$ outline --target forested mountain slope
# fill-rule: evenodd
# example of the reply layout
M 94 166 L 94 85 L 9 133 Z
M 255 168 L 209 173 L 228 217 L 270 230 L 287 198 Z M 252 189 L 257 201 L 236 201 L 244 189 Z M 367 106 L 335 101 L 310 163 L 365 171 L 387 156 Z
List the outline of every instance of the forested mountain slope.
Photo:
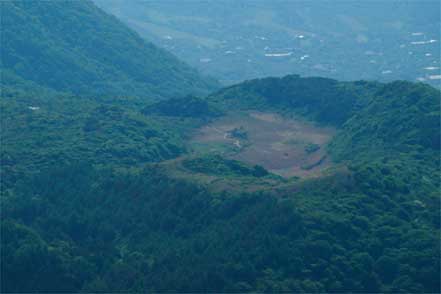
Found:
M 2 292 L 59 291 L 107 292 L 111 291 L 248 292 L 256 291 L 327 292 L 439 292 L 440 257 L 439 182 L 439 123 L 438 119 L 440 92 L 426 85 L 403 82 L 386 84 L 359 82 L 345 83 L 326 79 L 289 76 L 282 79 L 255 80 L 222 90 L 204 99 L 188 97 L 188 105 L 180 105 L 180 111 L 174 111 L 177 104 L 185 104 L 186 99 L 175 99 L 148 105 L 115 99 L 98 101 L 70 97 L 70 102 L 42 104 L 39 109 L 27 108 L 34 97 L 21 97 L 9 88 L 10 100 L 3 107 L 9 112 L 7 125 L 15 127 L 14 132 L 2 132 L 8 152 L 23 151 L 13 159 L 3 156 L 2 172 L 16 178 L 2 177 L 12 184 L 2 191 Z M 174 165 L 164 168 L 167 162 L 149 163 L 186 154 L 184 134 L 207 122 L 208 117 L 192 118 L 193 114 L 212 111 L 214 120 L 223 113 L 239 109 L 269 110 L 285 114 L 298 113 L 321 124 L 334 126 L 339 130 L 328 148 L 337 166 L 318 178 L 272 182 L 270 188 L 246 191 L 239 189 L 217 190 L 210 184 L 201 184 L 198 173 L 227 183 L 236 179 L 265 186 L 266 171 L 219 157 L 189 157 L 182 165 L 189 170 L 186 179 L 173 176 Z M 164 156 L 148 148 L 152 131 L 163 143 L 170 142 L 183 148 Z M 142 159 L 143 153 L 150 153 L 149 160 Z M 100 140 L 113 140 L 103 146 Z M 83 136 L 81 144 L 74 142 Z M 13 172 L 19 165 L 20 173 Z
M 372 95 L 381 87 L 381 83 L 364 81 L 352 82 L 340 82 L 333 79 L 318 77 L 302 78 L 297 75 L 289 75 L 282 78 L 265 78 L 252 80 L 222 89 L 208 97 L 208 100 L 216 101 L 221 105 L 228 108 L 239 107 L 246 109 L 262 108 L 292 111 L 294 110 L 319 122 L 336 125 L 340 125 L 353 115 L 355 111 L 363 107 L 372 99 Z
M 416 157 L 422 158 L 427 155 L 439 152 L 440 148 L 440 92 L 425 84 L 417 84 L 401 81 L 386 84 L 376 92 L 371 102 L 344 123 L 341 131 L 334 140 L 332 148 L 336 149 L 339 158 L 353 159 L 361 153 L 370 153 L 381 150 L 385 152 L 399 154 L 411 153 Z
M 182 137 L 186 129 L 200 124 L 200 120 L 190 120 L 177 125 L 172 120 L 147 116 L 140 112 L 150 105 L 145 99 L 127 97 L 81 96 L 55 91 L 24 80 L 11 73 L 3 75 L 9 81 L 1 87 L 2 96 L 0 101 L 1 123 L 1 172 L 3 189 L 8 189 L 21 179 L 42 169 L 63 163 L 86 161 L 99 166 L 133 167 L 176 157 L 185 151 Z
M 0 48 L 2 57 L 1 69 L 11 71 L 21 78 L 58 91 L 84 95 L 137 96 L 150 99 L 163 98 L 186 94 L 205 94 L 218 86 L 214 80 L 201 77 L 196 71 L 169 53 L 140 38 L 137 34 L 129 29 L 114 17 L 105 13 L 89 1 L 1 1 L 1 25 L 2 43 Z
M 2 47 L 0 180 L 1 184 L 1 292 L 223 292 L 414 292 L 439 293 L 440 259 L 439 131 L 440 91 L 422 83 L 341 82 L 324 78 L 302 78 L 296 75 L 250 81 L 220 90 L 205 97 L 186 96 L 187 93 L 206 93 L 211 84 L 168 54 L 143 41 L 133 33 L 86 1 L 2 1 Z M 315 136 L 328 135 L 331 142 L 319 146 L 301 142 L 301 154 L 326 154 L 328 168 L 312 177 L 281 178 L 258 165 L 238 161 L 213 151 L 214 143 L 199 151 L 192 150 L 190 142 L 193 135 L 214 122 L 227 118 L 225 131 L 211 127 L 208 137 L 215 135 L 229 142 L 232 151 L 252 149 L 252 133 L 228 120 L 231 112 L 240 118 L 298 124 L 284 130 L 272 129 L 267 134 L 282 132 L 295 134 L 287 144 L 297 144 L 303 132 L 321 129 Z

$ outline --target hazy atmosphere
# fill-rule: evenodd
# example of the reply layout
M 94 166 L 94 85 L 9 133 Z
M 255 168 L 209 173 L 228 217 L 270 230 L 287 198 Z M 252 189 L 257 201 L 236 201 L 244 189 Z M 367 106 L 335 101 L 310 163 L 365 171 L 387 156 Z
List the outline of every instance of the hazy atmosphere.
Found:
M 116 16 L 139 34 L 178 56 L 205 74 L 212 75 L 225 84 L 235 83 L 248 79 L 271 76 L 280 76 L 295 73 L 305 76 L 320 76 L 346 80 L 357 80 L 362 79 L 388 81 L 403 79 L 414 81 L 425 81 L 433 85 L 439 84 L 440 34 L 440 9 L 438 1 L 250 1 L 217 0 L 207 1 L 142 1 L 94 0 L 98 6 Z
M 440 181 L 441 25 L 439 1 L 318 1 L 205 0 L 201 1 L 69 0 L 3 0 L 1 4 L 0 199 L 0 285 L 2 293 L 348 293 L 440 293 L 441 186 Z

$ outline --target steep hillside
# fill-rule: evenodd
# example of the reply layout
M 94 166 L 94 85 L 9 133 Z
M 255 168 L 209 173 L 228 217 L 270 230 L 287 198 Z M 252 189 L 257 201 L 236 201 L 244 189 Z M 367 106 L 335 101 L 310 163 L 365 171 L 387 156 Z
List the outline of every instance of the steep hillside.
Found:
M 133 96 L 152 98 L 179 96 L 190 93 L 197 94 L 204 94 L 217 87 L 216 81 L 202 77 L 194 70 L 167 52 L 142 39 L 114 17 L 106 14 L 89 1 L 1 1 L 2 43 L 0 48 L 2 57 L 1 67 L 14 73 L 21 78 L 58 91 L 69 92 L 75 94 L 94 95 Z
M 338 158 L 343 159 L 353 159 L 362 154 L 381 150 L 384 152 L 400 154 L 411 154 L 416 158 L 431 157 L 440 150 L 440 109 L 441 97 L 439 91 L 425 84 L 413 84 L 408 82 L 398 81 L 383 86 L 375 93 L 374 97 L 370 103 L 347 120 L 331 146 Z

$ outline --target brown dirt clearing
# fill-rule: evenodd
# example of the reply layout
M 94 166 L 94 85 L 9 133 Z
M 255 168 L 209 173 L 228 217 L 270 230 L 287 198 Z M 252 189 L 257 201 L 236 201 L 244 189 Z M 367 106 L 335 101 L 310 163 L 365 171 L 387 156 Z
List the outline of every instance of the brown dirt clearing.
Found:
M 286 177 L 298 176 L 302 177 L 316 176 L 331 164 L 326 152 L 326 146 L 336 132 L 335 128 L 318 126 L 301 118 L 286 118 L 274 113 L 252 112 L 242 112 L 240 113 L 232 113 L 199 129 L 190 140 L 190 146 L 196 152 L 217 152 L 228 158 L 239 160 L 253 165 L 257 164 L 262 166 L 273 173 Z M 246 138 L 229 136 L 230 131 L 241 128 L 246 131 Z

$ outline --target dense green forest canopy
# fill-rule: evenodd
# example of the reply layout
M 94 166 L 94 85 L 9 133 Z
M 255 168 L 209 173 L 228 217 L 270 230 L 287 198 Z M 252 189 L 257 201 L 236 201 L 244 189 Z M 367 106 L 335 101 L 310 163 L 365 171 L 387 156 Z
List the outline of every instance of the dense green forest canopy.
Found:
M 1 3 L 8 34 L 20 29 L 15 17 L 27 19 L 28 29 L 15 36 L 9 35 L 2 47 L 1 122 L 1 293 L 58 292 L 335 292 L 440 293 L 440 206 L 439 179 L 440 91 L 426 84 L 400 81 L 385 84 L 376 82 L 344 82 L 323 78 L 302 78 L 296 75 L 253 80 L 220 90 L 205 97 L 185 96 L 207 88 L 198 76 L 195 84 L 164 78 L 165 83 L 154 83 L 163 90 L 155 92 L 145 80 L 136 80 L 136 73 L 156 80 L 149 67 L 142 70 L 133 64 L 141 47 L 146 60 L 158 62 L 163 54 L 88 2 L 41 2 L 16 1 Z M 333 126 L 338 131 L 327 148 L 334 165 L 325 173 L 309 178 L 281 178 L 262 168 L 213 154 L 192 153 L 187 143 L 192 132 L 227 113 L 242 110 L 260 110 L 287 116 L 299 115 L 316 124 Z M 108 51 L 105 55 L 88 55 L 94 48 L 85 49 L 76 38 L 99 26 L 94 45 L 110 40 Z M 119 64 L 124 63 L 118 71 L 99 71 Z M 55 72 L 51 66 L 59 62 L 61 67 Z M 84 21 L 84 27 L 67 26 Z M 23 32 L 30 32 L 25 39 L 19 39 Z M 11 58 L 21 61 L 12 67 Z M 128 72 L 122 68 L 134 65 Z M 155 102 L 158 97 L 170 99 Z M 168 66 L 157 64 L 159 70 Z
M 17 76 L 55 90 L 85 95 L 95 94 L 100 95 L 139 96 L 151 99 L 186 94 L 206 94 L 218 86 L 214 80 L 202 77 L 194 70 L 168 52 L 140 38 L 137 34 L 126 27 L 114 17 L 105 13 L 89 1 L 1 1 L 1 23 L 2 43 L 0 48 L 2 57 L 1 68 L 13 71 Z
M 155 103 L 144 108 L 142 112 L 147 115 L 152 115 L 152 114 L 175 117 L 194 118 L 201 118 L 212 119 L 218 117 L 223 113 L 218 108 L 207 100 L 192 96 L 186 96 L 181 98 L 175 98 L 169 99 Z
M 260 167 L 252 167 L 217 156 L 186 157 L 184 133 L 206 123 L 206 118 L 196 118 L 171 112 L 177 100 L 140 107 L 139 101 L 97 100 L 68 96 L 55 99 L 48 94 L 37 104 L 34 97 L 10 90 L 2 100 L 3 125 L 2 176 L 2 279 L 4 292 L 65 291 L 203 291 L 386 292 L 437 292 L 439 272 L 439 147 L 436 143 L 439 129 L 439 91 L 426 85 L 401 82 L 385 84 L 359 82 L 351 84 L 319 79 L 308 79 L 293 76 L 282 79 L 257 80 L 220 91 L 205 99 L 189 98 L 189 106 L 181 109 L 194 111 L 198 104 L 204 111 L 209 103 L 224 111 L 236 107 L 267 109 L 284 113 L 299 112 L 324 124 L 337 125 L 340 129 L 329 148 L 339 167 L 321 178 L 287 181 L 274 179 L 269 189 L 264 189 L 268 172 Z M 198 180 L 201 174 L 217 178 L 223 184 L 233 181 L 261 184 L 263 188 L 245 191 L 238 186 L 222 191 Z M 182 166 L 189 176 L 174 178 L 172 168 L 163 168 L 153 162 L 184 155 Z M 334 117 L 325 115 L 327 105 L 340 102 L 347 111 Z M 327 98 L 318 101 L 312 98 L 316 92 Z M 272 99 L 282 92 L 286 94 L 282 100 Z M 251 96 L 261 101 L 253 106 Z M 161 151 L 169 142 L 168 152 Z M 347 99 L 337 99 L 345 92 Z
M 336 125 L 340 125 L 353 115 L 355 111 L 366 105 L 372 99 L 372 95 L 381 87 L 381 83 L 360 81 L 356 82 L 339 82 L 335 80 L 321 77 L 303 78 L 297 75 L 291 75 L 281 78 L 268 78 L 252 80 L 223 89 L 213 94 L 208 98 L 228 106 L 235 105 L 246 109 L 250 109 L 258 107 L 281 110 L 285 109 L 294 110 L 319 122 Z

